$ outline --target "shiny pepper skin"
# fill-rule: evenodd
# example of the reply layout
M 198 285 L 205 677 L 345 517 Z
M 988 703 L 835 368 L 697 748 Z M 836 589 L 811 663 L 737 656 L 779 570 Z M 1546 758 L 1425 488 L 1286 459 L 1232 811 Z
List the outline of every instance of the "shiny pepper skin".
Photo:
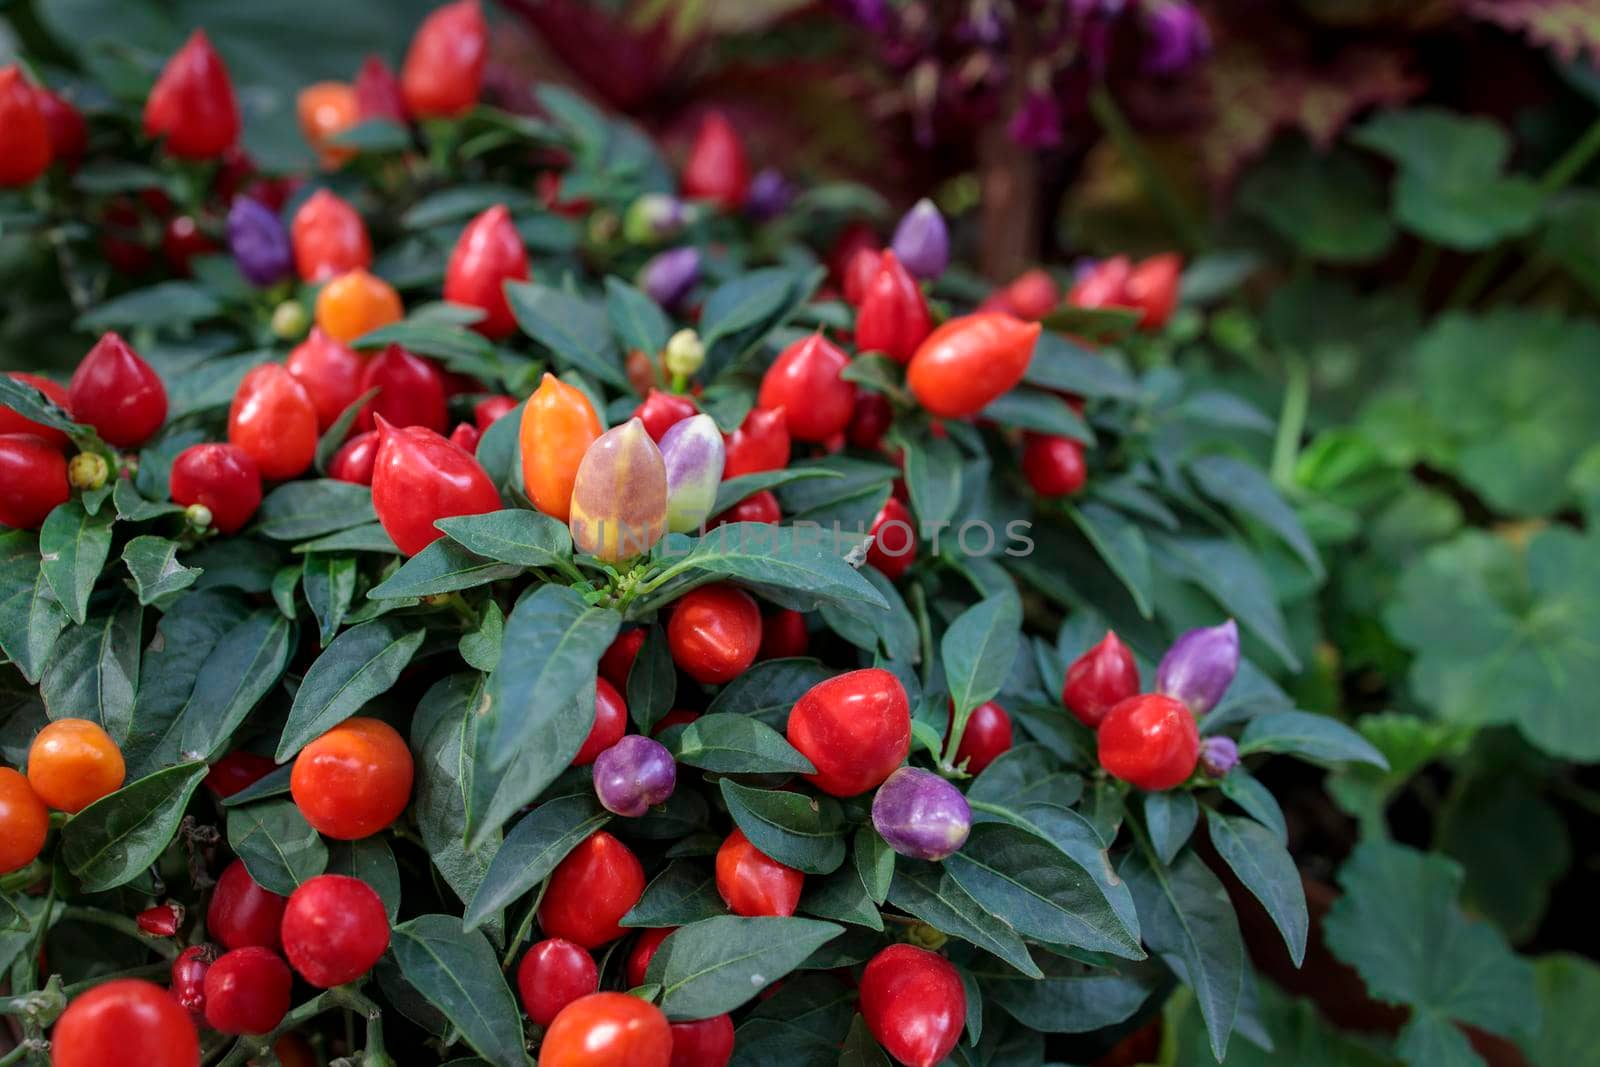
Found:
M 633 411 L 633 416 L 640 419 L 652 440 L 659 444 L 663 435 L 674 425 L 699 413 L 694 400 L 684 395 L 664 392 L 655 388 L 650 388 L 644 400 Z
M 51 721 L 36 735 L 28 750 L 27 775 L 29 783 L 41 801 L 53 809 L 74 814 L 120 788 L 125 780 L 125 763 L 119 747 L 106 731 L 95 722 L 78 718 L 62 718 Z
M 204 981 L 206 1023 L 220 1033 L 239 1035 L 256 1035 L 268 1033 L 280 1023 L 289 1009 L 293 978 L 288 966 L 277 953 L 261 947 L 248 947 L 225 952 L 207 970 Z
M 972 711 L 955 756 L 957 766 L 964 763 L 968 774 L 976 775 L 1011 747 L 1013 739 L 1012 723 L 1008 714 L 999 704 L 992 701 L 980 705 Z
M 379 446 L 372 479 L 373 501 L 380 523 L 404 554 L 413 556 L 443 534 L 433 525 L 438 519 L 496 511 L 501 507 L 498 490 L 477 460 L 433 431 L 422 426 L 395 428 L 378 416 Z
M 9 767 L 0 767 L 0 874 L 7 874 L 25 867 L 37 857 L 46 840 L 49 816 L 47 808 L 21 773 Z
M 869 530 L 873 543 L 867 554 L 867 561 L 892 581 L 898 580 L 916 562 L 918 545 L 915 522 L 908 508 L 897 498 L 891 496 L 877 514 Z
M 351 436 L 338 450 L 329 464 L 328 473 L 331 478 L 356 484 L 371 485 L 379 442 L 379 436 L 376 431 L 368 431 Z
M 777 498 L 771 491 L 764 490 L 743 499 L 727 510 L 714 517 L 709 525 L 713 527 L 740 522 L 754 522 L 776 524 L 781 521 L 781 506 Z
M 516 408 L 518 404 L 516 398 L 505 395 L 494 395 L 479 401 L 473 406 L 474 422 L 479 432 L 486 432 L 490 426 Z
M 143 130 L 147 136 L 162 138 L 166 152 L 181 159 L 200 160 L 218 158 L 237 141 L 242 127 L 232 84 L 225 66 L 202 30 L 197 29 L 166 65 L 146 101 Z
M 57 1021 L 51 1033 L 50 1060 L 52 1067 L 106 1067 L 111 1064 L 136 1064 L 140 1067 L 198 1067 L 200 1060 L 199 1038 L 194 1022 L 167 989 L 140 979 L 118 979 L 99 985 L 76 997 Z
M 638 419 L 632 419 L 603 433 L 587 449 L 577 471 L 570 500 L 569 526 L 575 550 L 609 563 L 620 563 L 648 552 L 667 531 L 667 471 L 661 453 Z
M 882 250 L 874 246 L 855 249 L 844 268 L 842 293 L 849 306 L 859 308 L 882 271 Z
M 464 422 L 456 425 L 448 437 L 449 441 L 470 455 L 475 455 L 482 436 L 480 431 L 473 424 Z
M 1003 313 L 981 312 L 948 320 L 923 341 L 909 363 L 906 382 L 925 410 L 937 416 L 953 418 L 974 415 L 1018 383 L 1028 368 L 1041 327 L 1036 323 L 1026 323 Z
M 665 1015 L 651 1003 L 625 993 L 603 992 L 584 997 L 567 1006 L 549 1026 L 539 1050 L 539 1067 L 671 1067 L 672 1037 Z
M 804 873 L 773 860 L 758 850 L 736 827 L 720 846 L 715 859 L 716 884 L 720 896 L 735 914 L 748 917 L 763 916 L 789 917 L 796 910 L 804 882 Z
M 81 112 L 71 102 L 61 95 L 41 86 L 36 88 L 36 100 L 48 126 L 53 160 L 75 170 L 87 148 L 87 124 Z
M 75 420 L 92 425 L 106 442 L 119 448 L 130 449 L 142 444 L 161 427 L 166 418 L 168 406 L 166 390 L 159 376 L 118 334 L 110 331 L 102 336 L 76 368 L 68 389 L 68 406 Z
M 525 406 L 519 431 L 525 492 L 538 510 L 562 522 L 569 520 L 574 482 L 585 452 L 602 433 L 603 427 L 590 402 L 583 392 L 546 372 L 539 386 Z
M 1110 710 L 1119 703 L 1138 694 L 1140 683 L 1139 671 L 1133 654 L 1114 632 L 1108 630 L 1104 638 L 1072 663 L 1066 672 L 1061 697 L 1063 705 L 1085 725 L 1093 729 L 1097 728 Z
M 364 270 L 358 269 L 341 274 L 327 282 L 318 295 L 315 307 L 315 323 L 336 340 L 348 343 L 367 333 L 400 320 L 404 314 L 399 295 L 388 283 Z
M 645 984 L 646 975 L 650 962 L 663 941 L 676 930 L 676 927 L 662 927 L 642 930 L 637 936 L 625 962 L 625 976 L 630 987 L 637 987 Z
M 288 899 L 281 928 L 284 955 L 294 970 L 312 986 L 325 989 L 351 982 L 365 974 L 386 951 L 391 936 L 385 907 L 377 892 L 358 878 L 326 873 L 303 882 Z
M 369 236 L 363 220 L 350 204 L 329 190 L 321 189 L 311 195 L 297 211 L 291 225 L 291 237 L 297 274 L 307 283 L 319 283 L 350 271 L 366 269 L 372 264 L 372 253 Z
M 758 407 L 751 410 L 739 428 L 725 438 L 726 452 L 723 475 L 725 480 L 746 474 L 783 469 L 789 464 L 791 444 L 785 411 L 781 408 L 771 409 Z
M 750 172 L 743 145 L 731 122 L 721 112 L 711 111 L 702 120 L 681 177 L 682 193 L 686 199 L 713 201 L 723 212 L 732 213 L 738 211 L 747 196 L 750 179 Z
M 882 252 L 879 270 L 861 297 L 856 320 L 855 340 L 858 350 L 880 352 L 902 365 L 908 363 L 920 344 L 933 331 L 932 319 L 920 286 L 900 262 L 893 251 Z
M 674 603 L 667 630 L 669 647 L 673 661 L 683 671 L 704 684 L 723 684 L 743 673 L 754 661 L 761 643 L 762 623 L 759 608 L 753 598 L 743 590 L 725 583 L 715 583 L 692 590 Z
M 303 386 L 283 365 L 265 364 L 250 371 L 240 383 L 230 408 L 228 428 L 228 441 L 250 456 L 265 481 L 279 481 L 296 477 L 311 467 L 319 434 L 316 408 Z
M 257 464 L 248 452 L 234 444 L 204 443 L 191 446 L 176 456 L 171 469 L 170 496 L 175 503 L 186 506 L 200 504 L 211 511 L 213 528 L 224 534 L 232 534 L 243 528 L 254 515 L 262 500 L 261 476 Z
M 308 823 L 320 833 L 338 840 L 357 840 L 382 831 L 397 821 L 408 803 L 414 776 L 414 762 L 405 740 L 394 728 L 381 720 L 357 716 L 338 724 L 305 746 L 295 758 L 290 780 L 291 796 Z
M 907 944 L 894 944 L 882 950 L 865 966 L 860 983 L 860 1010 L 872 1036 L 900 1063 L 910 1067 L 933 1067 L 947 1057 L 957 1044 L 966 1021 L 966 997 L 962 980 L 955 967 L 938 954 Z
M 1055 497 L 1072 495 L 1081 491 L 1087 479 L 1083 443 L 1064 436 L 1028 433 L 1025 437 L 1022 465 L 1023 472 L 1031 487 L 1042 496 Z
M 170 992 L 180 1006 L 197 1022 L 204 1021 L 204 979 L 206 973 L 219 954 L 215 946 L 208 944 L 201 944 L 184 948 L 173 961 L 170 972 Z
M 47 170 L 52 158 L 50 128 L 33 87 L 29 85 L 16 65 L 0 68 L 0 188 L 15 188 L 30 184 Z
M 903 687 L 893 674 L 877 667 L 844 673 L 815 685 L 792 708 L 786 729 L 789 742 L 812 762 L 818 772 L 805 776 L 814 786 L 835 797 L 853 797 L 877 787 L 904 762 L 910 750 L 911 731 L 909 702 Z
M 444 298 L 449 302 L 483 310 L 486 317 L 474 324 L 472 329 L 493 340 L 503 339 L 516 331 L 516 322 L 504 292 L 504 283 L 508 281 L 527 281 L 530 277 L 528 254 L 504 204 L 488 208 L 469 223 L 456 243 L 449 260 L 444 286 Z
M 1177 305 L 1182 269 L 1182 257 L 1174 253 L 1166 253 L 1147 258 L 1135 266 L 1128 277 L 1124 293 L 1127 303 L 1141 312 L 1140 329 L 1153 332 L 1159 330 L 1169 321 Z
M 295 101 L 300 128 L 307 141 L 317 153 L 324 169 L 335 170 L 358 153 L 354 149 L 334 145 L 330 139 L 359 123 L 359 106 L 355 90 L 350 84 L 333 81 L 325 81 L 312 84 L 300 90 Z
M 24 417 L 4 404 L 0 404 L 0 434 L 29 434 L 39 437 L 56 448 L 66 448 L 71 441 L 64 432 Z M 12 379 L 37 389 L 64 411 L 68 410 L 68 398 L 66 389 L 57 383 L 41 376 L 21 371 L 13 371 L 6 374 Z
M 449 424 L 445 379 L 436 364 L 393 343 L 365 362 L 356 391 L 358 396 L 374 389 L 380 390 L 358 417 L 357 426 L 363 430 L 373 428 L 375 417 L 381 417 L 395 427 L 422 427 L 442 434 Z
M 524 956 L 517 969 L 516 982 L 523 1008 L 535 1024 L 546 1029 L 567 1005 L 598 990 L 599 976 L 597 965 L 589 952 L 572 942 L 557 938 L 550 938 L 533 945 Z
M 255 882 L 241 860 L 235 859 L 224 870 L 215 888 L 205 917 L 208 934 L 229 949 L 255 946 L 276 950 L 281 943 L 280 926 L 288 899 L 272 892 Z
M 572 766 L 586 766 L 594 763 L 598 756 L 620 740 L 625 735 L 628 719 L 628 709 L 620 691 L 626 688 L 626 674 L 616 686 L 602 676 L 596 679 L 596 702 L 594 722 L 583 744 L 573 758 Z
M 735 1040 L 734 1028 L 730 1016 L 725 1013 L 705 1020 L 671 1023 L 672 1053 L 669 1067 L 725 1067 L 732 1056 Z
M 363 392 L 362 379 L 369 359 L 333 338 L 319 328 L 313 327 L 308 337 L 291 351 L 286 361 L 286 368 L 304 387 L 316 409 L 319 432 L 326 431 Z
M 1099 759 L 1102 767 L 1115 777 L 1147 791 L 1159 791 L 1172 788 L 1186 781 L 1194 771 L 1198 760 L 1200 743 L 1195 716 L 1178 700 L 1158 694 L 1143 694 L 1123 701 L 1111 709 L 1098 728 Z
M 764 375 L 758 398 L 759 407 L 767 409 L 784 408 L 788 433 L 794 439 L 809 442 L 822 442 L 846 429 L 852 417 L 856 395 L 855 384 L 840 377 L 850 357 L 819 333 L 793 343 L 783 350 Z
M 647 631 L 641 627 L 624 631 L 616 637 L 601 658 L 598 670 L 602 679 L 619 689 L 625 689 L 628 676 L 647 635 Z
M 435 10 L 426 18 L 413 37 L 401 71 L 401 88 L 406 107 L 412 116 L 419 119 L 457 117 L 472 109 L 478 101 L 488 50 L 487 26 L 477 0 L 458 0 Z
M 60 450 L 41 438 L 31 434 L 0 434 L 0 525 L 18 529 L 37 529 L 52 510 L 70 498 L 66 459 Z
M 618 922 L 639 900 L 645 883 L 642 865 L 627 846 L 613 836 L 602 831 L 589 836 L 561 861 L 553 872 L 538 913 L 539 925 L 547 936 L 563 938 L 591 950 L 620 937 L 626 932 Z
M 386 120 L 404 124 L 408 119 L 405 102 L 399 82 L 389 65 L 380 55 L 369 55 L 363 60 L 354 85 L 360 121 Z

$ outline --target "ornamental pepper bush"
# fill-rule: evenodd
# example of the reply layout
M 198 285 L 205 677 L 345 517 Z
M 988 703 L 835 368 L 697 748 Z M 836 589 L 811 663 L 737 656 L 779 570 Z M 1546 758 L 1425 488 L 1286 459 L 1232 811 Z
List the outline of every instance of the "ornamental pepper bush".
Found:
M 50 243 L 68 218 L 94 219 L 103 284 L 68 294 L 74 367 L 0 375 L 0 951 L 13 1064 L 486 1063 L 501 1067 L 1130 1063 L 1166 1034 L 1202 1059 L 1268 1055 L 1295 966 L 1340 937 L 1336 921 L 1314 925 L 1278 793 L 1329 773 L 1349 791 L 1385 789 L 1396 769 L 1364 732 L 1300 707 L 1307 660 L 1271 582 L 1297 559 L 1320 577 L 1325 566 L 1283 486 L 1285 447 L 1253 400 L 1164 348 L 1202 312 L 1184 302 L 1218 269 L 1166 249 L 980 283 L 930 187 L 893 212 L 855 185 L 812 187 L 770 166 L 734 109 L 703 109 L 678 145 L 551 83 L 533 86 L 537 120 L 495 106 L 488 5 L 460 0 L 428 13 L 403 52 L 351 58 L 349 79 L 293 86 L 308 167 L 246 154 L 256 116 L 210 36 L 196 28 L 136 101 L 125 83 L 97 97 L 83 136 L 53 147 L 59 117 L 31 68 L 0 69 L 0 221 L 7 239 Z M 1407 1000 L 1441 1043 L 1459 1039 L 1451 1006 Z M 1467 919 L 1428 964 L 1469 970 Z M 136 237 L 189 220 L 161 261 Z

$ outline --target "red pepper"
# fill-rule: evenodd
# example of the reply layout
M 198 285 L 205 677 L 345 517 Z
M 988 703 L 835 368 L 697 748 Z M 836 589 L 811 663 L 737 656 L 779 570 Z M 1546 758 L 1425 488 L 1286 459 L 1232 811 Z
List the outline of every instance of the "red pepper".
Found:
M 1140 684 L 1139 672 L 1133 654 L 1111 630 L 1104 638 L 1070 665 L 1065 676 L 1061 697 L 1064 706 L 1090 729 L 1096 728 L 1114 706 L 1136 695 Z
M 153 369 L 116 333 L 108 332 L 101 337 L 75 370 L 68 389 L 69 407 L 75 419 L 93 426 L 105 441 L 119 448 L 133 448 L 147 440 L 165 421 L 168 406 L 164 385 Z
M 845 226 L 836 238 L 826 258 L 831 284 L 838 290 L 854 305 L 859 299 L 852 300 L 848 278 L 851 265 L 863 249 L 872 253 L 875 259 L 882 246 L 877 234 L 867 223 L 857 221 Z M 877 268 L 874 261 L 874 275 Z M 871 281 L 869 276 L 863 281 Z
M 196 257 L 220 251 L 219 243 L 203 230 L 195 218 L 187 214 L 175 216 L 168 220 L 163 228 L 162 245 L 163 255 L 173 273 L 185 277 L 192 275 L 191 261 Z
M 481 439 L 481 434 L 477 427 L 470 423 L 463 422 L 457 424 L 449 436 L 448 440 L 459 447 L 469 455 L 474 455 Z
M 170 491 L 173 502 L 184 506 L 201 505 L 211 512 L 211 526 L 224 534 L 236 533 L 253 517 L 262 499 L 261 477 L 256 462 L 244 449 L 232 444 L 202 443 L 188 447 L 176 457 L 171 468 Z
M 763 377 L 758 399 L 760 408 L 785 410 L 788 433 L 795 439 L 808 442 L 822 442 L 845 429 L 853 415 L 856 386 L 840 376 L 850 361 L 849 356 L 818 332 L 791 344 L 777 358 Z
M 141 931 L 153 937 L 173 937 L 183 922 L 184 911 L 183 905 L 173 902 L 166 902 L 141 911 L 135 918 L 136 923 Z
M 350 437 L 338 450 L 329 464 L 328 473 L 331 478 L 356 484 L 371 485 L 378 444 L 378 434 L 374 431 L 366 431 Z
M 317 153 L 323 169 L 334 170 L 357 154 L 355 149 L 334 144 L 332 138 L 360 122 L 358 102 L 354 87 L 345 82 L 325 81 L 311 84 L 300 90 L 296 99 L 297 113 L 302 134 Z
M 1041 328 L 1037 323 L 1025 323 L 1004 313 L 982 312 L 949 320 L 925 339 L 909 363 L 906 383 L 927 411 L 941 417 L 962 417 L 974 414 L 1019 383 L 1027 369 Z
M 11 434 L 22 433 L 35 435 L 60 448 L 66 448 L 70 440 L 64 432 L 23 417 L 12 409 L 0 403 L 0 434 Z M 12 371 L 6 373 L 8 377 L 34 387 L 64 410 L 68 410 L 68 399 L 66 389 L 54 381 L 26 372 Z
M 314 458 L 318 437 L 318 423 L 315 405 L 300 382 L 281 364 L 266 364 L 250 371 L 240 383 L 230 408 L 228 434 L 229 442 L 243 450 L 254 461 L 264 481 L 277 481 L 293 478 L 308 470 Z
M 1147 258 L 1135 266 L 1127 281 L 1126 296 L 1128 303 L 1142 312 L 1139 328 L 1152 332 L 1162 329 L 1170 319 L 1177 304 L 1182 272 L 1182 259 L 1177 253 L 1166 253 Z
M 80 111 L 67 99 L 42 86 L 35 89 L 38 105 L 48 127 L 53 159 L 70 167 L 75 167 L 85 153 L 87 146 L 87 125 Z
M 369 359 L 329 336 L 318 327 L 313 327 L 307 339 L 291 351 L 286 362 L 287 370 L 305 387 L 317 411 L 319 430 L 326 430 L 363 391 L 362 380 Z
M 486 432 L 493 423 L 516 408 L 518 401 L 513 397 L 506 395 L 494 395 L 479 401 L 474 405 L 474 422 L 480 432 Z
M 842 293 L 847 303 L 859 309 L 882 270 L 882 251 L 875 247 L 861 247 L 853 252 L 844 269 L 842 281 Z
M 642 421 L 651 439 L 659 444 L 662 437 L 671 426 L 696 414 L 698 409 L 693 400 L 687 396 L 665 392 L 651 387 L 645 398 L 634 411 L 632 415 Z
M 2 434 L 0 438 L 0 524 L 17 529 L 34 529 L 40 526 L 51 510 L 68 499 L 70 492 L 67 476 L 67 462 L 60 450 L 42 439 L 30 434 Z
M 933 329 L 932 319 L 921 288 L 892 251 L 886 250 L 881 254 L 880 269 L 861 297 L 856 321 L 855 342 L 858 350 L 881 352 L 900 364 L 908 363 L 917 348 Z
M 1075 439 L 1055 435 L 1028 433 L 1025 438 L 1022 466 L 1025 475 L 1033 490 L 1043 496 L 1054 497 L 1073 495 L 1082 490 L 1087 478 L 1083 444 Z
M 766 409 L 757 407 L 751 410 L 740 427 L 733 434 L 725 436 L 726 454 L 723 475 L 724 480 L 745 474 L 782 469 L 788 465 L 791 445 L 784 408 Z
M 514 333 L 517 324 L 504 292 L 504 283 L 509 280 L 527 281 L 530 276 L 527 252 L 505 205 L 494 205 L 473 219 L 460 236 L 449 260 L 444 286 L 444 296 L 447 301 L 483 310 L 486 317 L 472 326 L 474 330 L 494 341 Z
M 413 37 L 401 71 L 401 88 L 408 112 L 418 118 L 453 118 L 470 111 L 478 102 L 488 51 L 487 26 L 477 0 L 458 0 L 432 11 Z
M 1195 716 L 1184 704 L 1173 698 L 1158 694 L 1142 694 L 1122 701 L 1107 713 L 1097 730 L 1099 760 L 1103 768 L 1115 777 L 1148 791 L 1159 791 L 1173 788 L 1189 778 L 1198 763 L 1200 741 Z
M 887 399 L 881 394 L 860 388 L 857 393 L 852 419 L 847 429 L 847 439 L 854 447 L 869 451 L 878 449 L 892 422 L 893 412 Z
M 47 171 L 52 157 L 52 144 L 49 125 L 35 89 L 26 82 L 17 66 L 11 65 L 0 70 L 0 188 L 25 186 Z
M 385 60 L 377 55 L 369 55 L 362 63 L 354 85 L 360 121 L 387 120 L 403 124 L 407 121 L 406 106 L 400 83 Z
M 397 428 L 378 416 L 379 445 L 372 481 L 373 504 L 381 525 L 405 555 L 414 555 L 444 534 L 434 526 L 437 519 L 495 511 L 501 507 L 499 492 L 476 460 L 438 434 L 422 426 Z
M 892 581 L 897 580 L 912 566 L 917 556 L 917 536 L 914 521 L 908 508 L 898 499 L 891 496 L 877 514 L 869 530 L 873 543 L 867 554 L 867 561 Z
M 781 519 L 781 508 L 776 496 L 770 491 L 764 490 L 747 497 L 713 518 L 708 524 L 708 528 L 714 528 L 731 523 L 752 522 L 778 524 Z
M 197 29 L 166 65 L 147 99 L 144 114 L 144 131 L 147 136 L 164 138 L 165 151 L 178 158 L 200 160 L 219 157 L 238 140 L 241 124 L 233 87 L 224 63 L 212 47 L 203 30 Z
M 363 372 L 358 393 L 364 393 L 374 388 L 381 390 L 358 417 L 357 424 L 362 429 L 372 428 L 376 414 L 397 427 L 422 426 L 441 434 L 449 424 L 443 377 L 434 362 L 415 355 L 397 344 L 391 344 L 367 363 Z
M 366 228 L 359 214 L 345 201 L 330 191 L 323 189 L 313 194 L 296 212 L 291 228 L 291 239 L 297 271 L 304 282 L 322 282 L 349 271 L 368 268 L 372 261 L 372 250 Z
M 739 135 L 725 115 L 712 110 L 704 116 L 682 173 L 682 192 L 685 198 L 712 201 L 724 212 L 733 213 L 742 206 L 747 195 L 750 178 L 749 167 Z

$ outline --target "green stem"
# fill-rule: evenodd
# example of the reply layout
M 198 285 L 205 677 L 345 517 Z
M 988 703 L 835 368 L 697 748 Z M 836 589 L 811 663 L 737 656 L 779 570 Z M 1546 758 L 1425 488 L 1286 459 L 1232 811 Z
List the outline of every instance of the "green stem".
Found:
M 27 1039 L 18 1044 L 13 1050 L 0 1057 L 0 1067 L 10 1067 L 10 1065 L 20 1063 L 25 1056 L 44 1052 L 48 1046 L 46 1042 Z
M 175 959 L 179 951 L 175 943 L 169 939 L 152 937 L 141 930 L 132 918 L 107 912 L 93 908 L 68 905 L 61 909 L 58 919 L 82 922 L 114 930 L 140 942 L 169 961 Z
M 1282 489 L 1291 489 L 1308 411 L 1310 387 L 1310 373 L 1308 364 L 1303 357 L 1292 354 L 1286 357 L 1287 378 L 1282 409 L 1275 439 L 1271 469 L 1272 480 Z
M 514 936 L 508 940 L 507 947 L 501 962 L 502 970 L 509 969 L 522 942 L 528 935 L 549 884 L 546 878 L 541 884 Z
M 170 975 L 172 969 L 170 963 L 155 963 L 97 976 L 79 981 L 63 988 L 69 999 L 97 986 L 115 980 L 134 978 L 153 979 Z
M 355 984 L 328 989 L 298 1006 L 285 1015 L 277 1027 L 265 1036 L 241 1038 L 215 1067 L 240 1067 L 252 1057 L 268 1052 L 276 1041 L 286 1034 L 302 1026 L 318 1015 L 334 1008 L 348 1008 L 372 1019 L 381 1015 L 381 1008 L 361 993 Z
M 1104 86 L 1099 84 L 1090 94 L 1090 110 L 1103 129 L 1134 168 L 1146 192 L 1166 217 L 1186 251 L 1195 252 L 1203 248 L 1205 243 L 1199 228 L 1190 217 L 1178 194 L 1149 156 L 1135 131 Z

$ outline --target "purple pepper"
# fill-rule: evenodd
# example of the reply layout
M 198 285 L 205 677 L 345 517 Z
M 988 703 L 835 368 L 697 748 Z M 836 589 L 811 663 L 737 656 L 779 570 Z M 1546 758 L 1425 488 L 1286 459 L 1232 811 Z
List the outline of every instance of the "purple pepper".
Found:
M 745 207 L 746 212 L 757 221 L 769 221 L 785 213 L 791 205 L 797 193 L 796 187 L 778 169 L 767 167 L 757 173 L 750 184 Z
M 1211 43 L 1209 30 L 1200 12 L 1183 0 L 1169 0 L 1145 9 L 1145 47 L 1141 60 L 1141 67 L 1147 73 L 1160 76 L 1177 75 L 1190 68 L 1210 51 Z
M 1200 744 L 1199 767 L 1204 774 L 1213 778 L 1222 778 L 1239 763 L 1239 754 L 1237 744 L 1232 738 L 1224 736 L 1206 737 Z
M 942 215 L 930 199 L 922 198 L 902 217 L 895 230 L 891 244 L 892 250 L 910 274 L 919 279 L 934 279 L 941 275 L 948 265 L 950 257 L 948 229 Z
M 1182 701 L 1197 716 L 1203 715 L 1218 703 L 1236 675 L 1239 662 L 1239 639 L 1236 623 L 1231 618 L 1219 626 L 1194 629 L 1182 634 L 1162 658 L 1157 672 L 1156 691 Z
M 227 233 L 229 246 L 239 269 L 246 279 L 258 287 L 269 286 L 289 276 L 293 268 L 292 250 L 289 235 L 279 216 L 265 205 L 251 197 L 239 196 L 234 199 L 227 216 Z
M 674 308 L 690 291 L 699 280 L 701 260 L 698 249 L 687 246 L 659 253 L 646 262 L 639 275 L 639 286 L 663 308 Z
M 674 792 L 676 781 L 675 762 L 670 752 L 659 742 L 636 733 L 624 737 L 597 757 L 592 768 L 595 792 L 603 807 L 617 815 L 636 818 L 644 815 L 650 807 L 664 803 Z
M 1027 93 L 1008 124 L 1008 133 L 1013 140 L 1022 146 L 1037 149 L 1058 147 L 1062 142 L 1063 117 L 1058 101 L 1047 92 L 1032 90 Z
M 934 773 L 910 766 L 897 769 L 877 790 L 871 808 L 873 823 L 879 833 L 895 852 L 915 859 L 942 860 L 960 849 L 970 835 L 971 811 L 965 796 L 951 783 Z

